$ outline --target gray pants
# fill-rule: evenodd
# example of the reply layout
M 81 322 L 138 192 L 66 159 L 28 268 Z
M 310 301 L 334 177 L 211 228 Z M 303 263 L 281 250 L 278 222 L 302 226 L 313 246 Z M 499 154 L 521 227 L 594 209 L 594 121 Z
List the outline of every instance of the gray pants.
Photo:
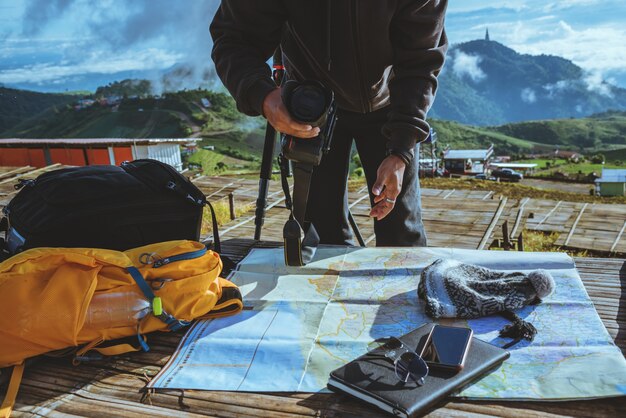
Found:
M 339 118 L 335 129 L 330 152 L 323 157 L 321 165 L 314 170 L 308 202 L 306 219 L 314 223 L 322 244 L 354 245 L 353 235 L 348 220 L 348 205 L 347 182 L 351 147 L 354 139 L 361 160 L 370 194 L 370 203 L 374 204 L 371 190 L 376 180 L 378 167 L 386 156 L 386 139 L 381 133 L 381 128 L 387 118 L 387 109 L 382 109 L 377 111 L 365 114 L 354 113 L 340 110 L 338 114 Z M 427 246 L 427 241 L 421 215 L 420 191 L 418 173 L 418 148 L 416 147 L 416 158 L 405 170 L 402 190 L 392 211 L 381 221 L 373 220 L 377 246 Z

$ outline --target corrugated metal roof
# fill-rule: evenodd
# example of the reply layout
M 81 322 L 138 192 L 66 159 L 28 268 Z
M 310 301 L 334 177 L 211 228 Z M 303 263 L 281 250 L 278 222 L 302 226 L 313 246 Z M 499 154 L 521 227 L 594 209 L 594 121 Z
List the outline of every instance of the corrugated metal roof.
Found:
M 493 149 L 477 150 L 474 149 L 470 150 L 448 150 L 444 155 L 444 159 L 470 159 L 483 160 L 489 157 L 493 153 Z
M 626 169 L 603 169 L 601 178 L 597 179 L 596 178 L 596 182 L 606 182 L 617 183 L 626 182 Z
M 184 143 L 192 141 L 198 141 L 202 138 L 96 138 L 48 139 L 31 139 L 10 138 L 6 139 L 0 139 L 0 147 L 4 147 L 25 145 L 64 145 L 68 146 L 75 145 L 134 145 L 143 145 L 163 143 Z

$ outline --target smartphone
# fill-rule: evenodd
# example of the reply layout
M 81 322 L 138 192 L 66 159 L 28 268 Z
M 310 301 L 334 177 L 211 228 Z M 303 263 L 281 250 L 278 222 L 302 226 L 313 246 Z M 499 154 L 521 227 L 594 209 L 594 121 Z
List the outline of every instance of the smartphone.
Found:
M 422 352 L 421 356 L 427 363 L 429 367 L 458 372 L 463 369 L 467 352 L 470 346 L 473 333 L 472 329 L 464 327 L 456 327 L 439 325 L 435 325 L 428 336 Z

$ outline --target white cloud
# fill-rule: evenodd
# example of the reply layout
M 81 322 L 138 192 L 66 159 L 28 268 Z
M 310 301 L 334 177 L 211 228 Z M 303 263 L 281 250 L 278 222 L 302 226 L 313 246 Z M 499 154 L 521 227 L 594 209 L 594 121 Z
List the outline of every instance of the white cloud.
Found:
M 596 4 L 601 4 L 606 0 L 566 0 L 568 1 L 553 2 L 543 5 L 542 11 L 547 12 L 562 11 L 560 10 L 570 9 L 583 6 L 592 6 Z
M 486 6 L 484 0 L 464 0 L 461 2 L 451 1 L 448 7 L 448 13 L 459 13 L 478 12 L 488 10 L 508 9 L 518 11 L 520 11 L 528 8 L 527 0 L 502 0 L 496 4 L 490 2 Z
M 572 80 L 561 80 L 554 83 L 548 84 L 541 86 L 547 93 L 548 98 L 553 98 L 559 93 L 568 89 L 572 86 Z
M 614 97 L 611 86 L 605 82 L 600 72 L 594 72 L 586 75 L 584 79 L 587 86 L 588 91 L 597 93 L 601 95 L 606 96 L 611 98 Z
M 148 49 L 140 51 L 131 51 L 117 55 L 112 55 L 101 53 L 93 53 L 82 62 L 71 64 L 37 64 L 19 68 L 0 71 L 0 83 L 31 83 L 56 82 L 68 77 L 87 74 L 112 74 L 124 71 L 152 70 L 169 68 L 181 59 L 181 55 L 157 49 Z
M 523 102 L 531 104 L 536 102 L 537 100 L 536 94 L 534 90 L 530 88 L 524 88 L 521 92 L 521 98 Z
M 483 59 L 480 56 L 467 54 L 461 51 L 457 51 L 452 58 L 452 68 L 455 74 L 460 78 L 469 77 L 472 81 L 477 82 L 484 80 L 486 75 L 479 65 Z
M 45 83 L 67 78 L 72 75 L 111 74 L 128 71 L 150 71 L 155 79 L 160 78 L 159 71 L 177 65 L 184 66 L 191 71 L 175 73 L 183 87 L 196 87 L 216 80 L 210 55 L 212 43 L 208 28 L 219 2 L 218 0 L 199 0 L 180 2 L 168 0 L 103 0 L 95 2 L 91 0 L 22 0 L 23 10 L 17 23 L 6 32 L 0 27 L 0 83 Z

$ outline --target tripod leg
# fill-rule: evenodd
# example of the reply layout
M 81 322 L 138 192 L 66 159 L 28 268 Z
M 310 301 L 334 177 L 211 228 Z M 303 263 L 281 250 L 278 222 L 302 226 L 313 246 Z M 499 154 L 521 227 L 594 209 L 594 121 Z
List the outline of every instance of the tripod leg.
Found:
M 259 184 L 259 194 L 256 202 L 255 221 L 255 227 L 254 240 L 261 240 L 261 231 L 264 223 L 265 211 L 267 204 L 267 198 L 269 187 L 269 183 L 271 179 L 274 149 L 276 140 L 276 130 L 267 122 L 266 128 L 266 132 L 262 159 Z

